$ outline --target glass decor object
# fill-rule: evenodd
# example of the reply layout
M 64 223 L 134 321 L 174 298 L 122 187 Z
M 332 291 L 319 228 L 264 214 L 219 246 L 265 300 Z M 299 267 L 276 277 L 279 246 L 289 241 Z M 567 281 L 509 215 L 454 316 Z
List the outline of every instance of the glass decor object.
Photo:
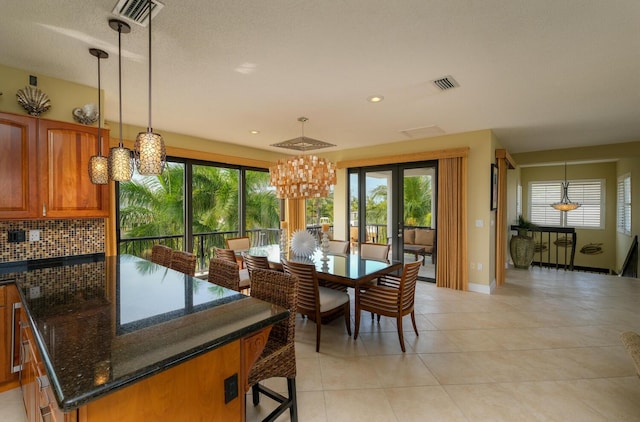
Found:
M 99 49 L 91 48 L 89 51 L 91 55 L 96 56 L 98 63 L 98 129 L 97 133 L 98 141 L 98 155 L 90 157 L 88 169 L 90 179 L 92 184 L 108 184 L 108 159 L 102 155 L 101 110 L 101 83 L 100 60 L 110 57 L 105 51 Z
M 149 0 L 147 13 L 148 25 L 148 49 L 149 53 L 148 62 L 148 123 L 147 132 L 142 132 L 138 133 L 134 146 L 134 154 L 136 166 L 140 175 L 160 175 L 163 171 L 166 165 L 166 153 L 164 141 L 161 135 L 153 132 L 151 123 L 152 111 L 152 71 L 152 12 L 154 6 L 152 0 Z
M 321 245 L 321 249 L 322 255 L 321 260 L 323 261 L 327 261 L 328 259 L 327 255 L 329 250 L 329 238 L 327 230 L 322 232 Z
M 130 26 L 121 20 L 111 19 L 109 22 L 110 27 L 118 32 L 118 50 L 119 54 L 118 63 L 119 74 L 118 78 L 119 88 L 119 146 L 110 148 L 109 157 L 109 179 L 119 182 L 131 180 L 133 173 L 133 162 L 130 150 L 123 146 L 122 129 L 122 72 L 121 33 L 130 33 Z

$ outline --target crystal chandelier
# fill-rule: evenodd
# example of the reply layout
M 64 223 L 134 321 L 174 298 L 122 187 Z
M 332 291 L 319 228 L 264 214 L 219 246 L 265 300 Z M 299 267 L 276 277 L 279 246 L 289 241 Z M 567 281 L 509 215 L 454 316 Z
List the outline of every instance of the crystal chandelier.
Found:
M 88 169 L 91 183 L 96 184 L 107 184 L 109 180 L 108 177 L 108 161 L 107 157 L 102 156 L 102 145 L 101 122 L 102 117 L 101 106 L 101 83 L 100 60 L 109 57 L 108 53 L 102 50 L 94 48 L 91 48 L 89 53 L 98 59 L 98 130 L 97 134 L 98 138 L 98 155 L 90 157 Z
M 314 155 L 299 155 L 299 156 L 280 159 L 274 166 L 270 167 L 270 184 L 276 188 L 276 196 L 281 199 L 301 199 L 325 197 L 329 195 L 331 186 L 335 185 L 336 181 L 336 173 L 335 164 L 328 160 Z M 302 124 L 302 137 L 291 141 L 307 140 L 316 141 L 312 139 L 304 137 L 304 123 L 308 120 L 305 116 L 298 119 Z
M 119 146 L 110 148 L 109 157 L 109 179 L 120 182 L 131 180 L 133 172 L 133 163 L 131 155 L 131 151 L 123 146 L 122 123 L 122 73 L 121 33 L 130 33 L 130 26 L 124 22 L 116 19 L 112 19 L 108 21 L 111 28 L 118 31 L 118 64 L 119 74 L 118 78 L 119 88 Z
M 165 146 L 162 135 L 153 132 L 151 121 L 151 85 L 151 76 L 152 60 L 151 45 L 152 11 L 153 9 L 152 0 L 148 0 L 148 6 L 147 15 L 149 27 L 148 35 L 149 53 L 149 59 L 148 82 L 149 82 L 148 93 L 149 108 L 148 112 L 148 126 L 146 132 L 141 132 L 137 135 L 134 147 L 134 152 L 135 160 L 138 171 L 141 175 L 158 175 L 162 173 L 166 164 L 166 153 Z
M 565 173 L 564 182 L 562 182 L 562 194 L 561 201 L 550 205 L 555 209 L 561 211 L 571 211 L 578 208 L 582 205 L 576 202 L 571 202 L 568 196 L 568 191 L 569 183 L 566 176 L 566 168 L 567 166 L 565 161 L 565 170 L 564 168 Z

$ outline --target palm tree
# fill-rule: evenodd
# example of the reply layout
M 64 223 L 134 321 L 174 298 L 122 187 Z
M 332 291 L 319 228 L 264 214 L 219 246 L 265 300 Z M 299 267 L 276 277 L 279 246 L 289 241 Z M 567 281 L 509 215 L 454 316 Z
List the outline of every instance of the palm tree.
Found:
M 431 202 L 431 178 L 427 176 L 404 177 L 404 224 L 411 226 L 430 226 L 431 222 L 432 203 Z

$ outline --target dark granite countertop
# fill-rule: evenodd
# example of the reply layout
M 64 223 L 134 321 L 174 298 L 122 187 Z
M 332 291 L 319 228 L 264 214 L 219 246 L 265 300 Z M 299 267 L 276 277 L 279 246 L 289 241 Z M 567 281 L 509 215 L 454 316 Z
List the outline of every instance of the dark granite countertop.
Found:
M 102 396 L 244 336 L 286 318 L 288 311 L 270 304 L 129 255 L 115 257 L 74 259 L 48 267 L 44 264 L 19 272 L 8 273 L 5 277 L 15 279 L 34 333 L 35 338 L 59 405 L 63 411 L 72 410 Z

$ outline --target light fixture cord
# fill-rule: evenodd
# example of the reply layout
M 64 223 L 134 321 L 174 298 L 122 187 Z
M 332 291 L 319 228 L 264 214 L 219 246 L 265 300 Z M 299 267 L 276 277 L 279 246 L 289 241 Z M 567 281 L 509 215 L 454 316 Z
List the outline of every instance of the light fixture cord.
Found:
M 149 57 L 148 84 L 149 82 L 148 91 L 149 108 L 148 123 L 148 132 L 152 132 L 152 73 L 151 75 L 152 67 L 152 21 L 151 17 L 152 13 L 152 0 L 148 0 L 148 10 L 149 30 L 148 41 L 149 53 Z
M 119 84 L 119 147 L 123 149 L 122 125 L 122 90 L 121 61 L 122 63 L 121 56 L 122 58 L 121 49 L 121 41 L 122 23 L 118 22 L 118 35 L 119 33 L 118 42 L 119 40 L 118 49 L 118 60 L 119 76 L 118 80 Z
M 102 158 L 102 150 L 101 127 L 101 120 L 102 116 L 101 111 L 101 65 L 100 67 L 101 54 L 99 51 L 97 55 L 98 63 L 98 113 L 99 111 L 98 120 L 98 149 L 99 147 L 98 156 Z

